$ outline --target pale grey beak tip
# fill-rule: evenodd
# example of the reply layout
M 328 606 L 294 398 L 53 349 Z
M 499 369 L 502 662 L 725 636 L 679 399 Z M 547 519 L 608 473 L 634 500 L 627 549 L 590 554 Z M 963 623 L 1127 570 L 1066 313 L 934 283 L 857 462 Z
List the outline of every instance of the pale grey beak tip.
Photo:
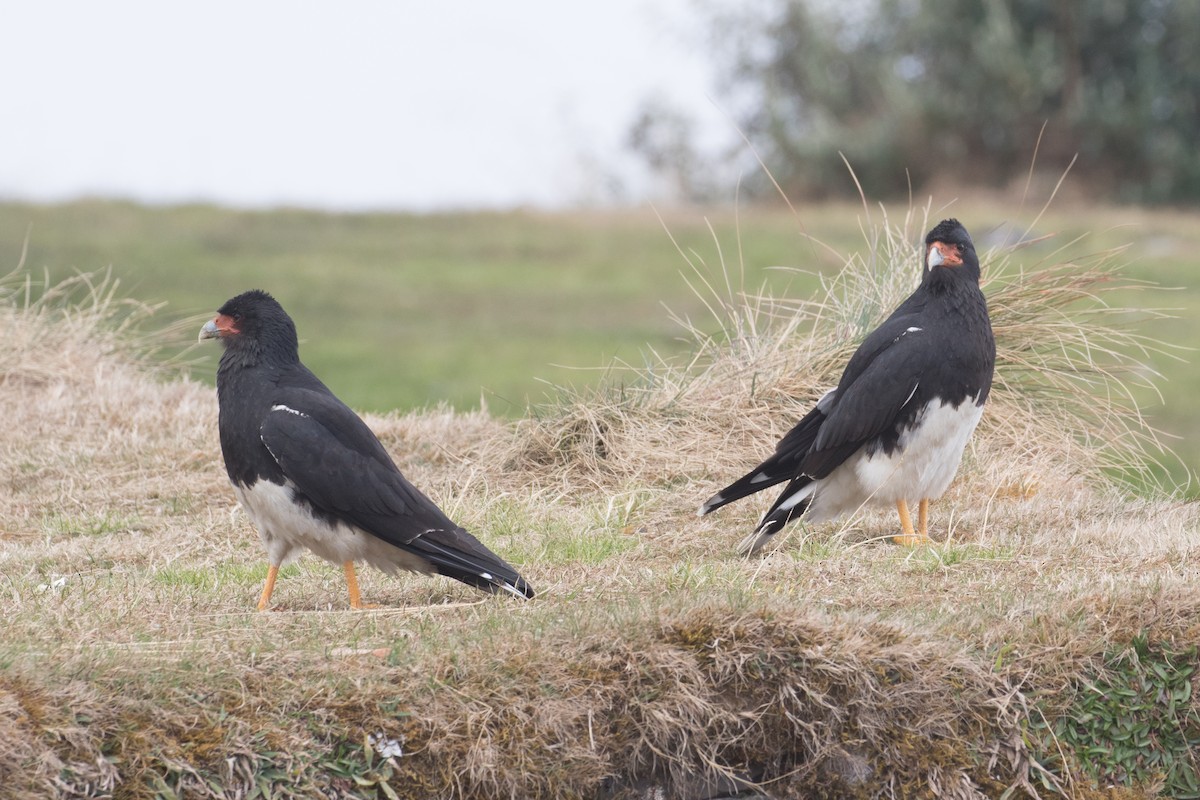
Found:
M 220 337 L 220 332 L 214 320 L 209 320 L 200 330 L 198 337 L 198 342 L 202 342 L 207 339 L 218 338 Z

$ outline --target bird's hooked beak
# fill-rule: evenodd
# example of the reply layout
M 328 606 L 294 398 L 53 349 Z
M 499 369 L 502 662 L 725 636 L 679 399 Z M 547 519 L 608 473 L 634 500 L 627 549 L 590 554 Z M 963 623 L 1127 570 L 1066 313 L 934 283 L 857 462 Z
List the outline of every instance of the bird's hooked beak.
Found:
M 232 334 L 238 333 L 232 317 L 222 314 L 220 314 L 213 319 L 205 323 L 199 332 L 198 341 L 202 342 L 207 339 L 220 338 Z
M 930 246 L 927 256 L 927 264 L 930 269 L 939 266 L 956 267 L 962 265 L 962 260 L 956 247 L 939 241 L 935 241 Z

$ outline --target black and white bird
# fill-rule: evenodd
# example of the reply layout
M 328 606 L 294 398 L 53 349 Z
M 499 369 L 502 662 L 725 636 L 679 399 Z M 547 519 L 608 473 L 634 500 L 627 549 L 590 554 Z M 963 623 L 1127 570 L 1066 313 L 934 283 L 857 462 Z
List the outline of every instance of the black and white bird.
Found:
M 761 490 L 786 482 L 785 488 L 738 550 L 747 555 L 757 552 L 790 521 L 802 517 L 811 522 L 829 521 L 867 504 L 896 506 L 903 533 L 894 540 L 912 546 L 928 542 L 928 502 L 943 495 L 958 469 L 964 449 L 979 420 L 992 383 L 996 351 L 987 305 L 980 287 L 980 263 L 970 235 L 956 219 L 943 220 L 925 238 L 923 278 L 918 288 L 875 330 L 869 334 L 850 359 L 838 383 L 777 445 L 775 453 L 746 475 L 714 495 L 700 509 L 701 515 Z M 909 509 L 909 502 L 919 502 L 918 525 L 914 531 Z
M 446 516 L 435 504 L 406 480 L 370 428 L 299 361 L 296 325 L 278 302 L 266 292 L 253 290 L 230 299 L 200 331 L 199 340 L 218 338 L 224 347 L 217 373 L 220 441 L 227 472 L 240 503 L 257 528 L 269 557 L 269 570 L 258 608 L 267 609 L 280 566 L 306 550 L 344 567 L 352 607 L 363 608 L 353 563 L 363 561 L 389 573 L 407 570 L 444 575 L 491 592 L 503 591 L 525 599 L 533 596 L 533 589 L 515 570 Z

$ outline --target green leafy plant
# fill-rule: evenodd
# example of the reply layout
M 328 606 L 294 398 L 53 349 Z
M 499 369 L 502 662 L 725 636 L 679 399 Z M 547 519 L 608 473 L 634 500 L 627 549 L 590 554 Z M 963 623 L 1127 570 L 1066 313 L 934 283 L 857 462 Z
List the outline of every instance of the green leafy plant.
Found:
M 324 770 L 331 778 L 344 784 L 344 789 L 368 796 L 382 796 L 391 800 L 400 800 L 390 783 L 394 772 L 393 758 L 382 755 L 373 738 L 365 733 L 360 747 L 345 742 L 339 744 L 330 758 L 323 764 Z
M 1165 644 L 1153 642 L 1144 634 L 1132 640 L 1126 648 L 1109 656 L 1101 672 L 1076 681 L 1073 695 L 1063 713 L 1042 728 L 1051 756 L 1042 764 L 1052 772 L 1083 774 L 1104 786 L 1153 786 L 1165 796 L 1186 800 L 1200 797 L 1200 713 L 1193 699 L 1197 681 L 1197 646 L 1179 650 Z

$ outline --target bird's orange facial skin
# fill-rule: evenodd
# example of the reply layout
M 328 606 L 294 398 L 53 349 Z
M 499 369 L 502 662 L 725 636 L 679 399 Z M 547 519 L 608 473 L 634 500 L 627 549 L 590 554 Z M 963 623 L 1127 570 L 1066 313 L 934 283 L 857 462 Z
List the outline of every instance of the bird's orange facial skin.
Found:
M 219 314 L 212 320 L 218 330 L 219 335 L 223 337 L 240 333 L 236 325 L 234 318 L 223 314 Z
M 930 250 L 937 249 L 941 256 L 941 266 L 945 266 L 952 267 L 961 266 L 963 262 L 958 249 L 956 246 L 944 243 L 939 241 L 935 241 L 930 245 Z

